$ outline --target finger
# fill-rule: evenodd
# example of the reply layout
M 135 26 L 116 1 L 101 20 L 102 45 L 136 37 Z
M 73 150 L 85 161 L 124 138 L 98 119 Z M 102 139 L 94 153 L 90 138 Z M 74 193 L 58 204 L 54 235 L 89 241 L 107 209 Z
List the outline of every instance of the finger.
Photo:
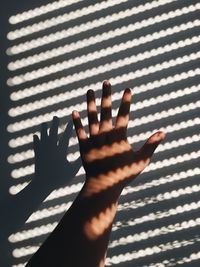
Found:
M 115 128 L 127 128 L 129 119 L 130 106 L 132 94 L 131 96 L 131 91 L 128 87 L 127 89 L 125 89 L 121 102 L 120 106 L 116 120 Z
M 39 147 L 40 143 L 39 137 L 37 135 L 33 135 L 33 147 L 35 155 L 37 155 L 39 151 Z
M 112 104 L 111 97 L 111 84 L 107 80 L 103 82 L 102 98 L 101 103 L 101 115 L 100 130 L 101 132 L 108 131 L 112 129 L 112 119 L 111 108 Z
M 73 122 L 74 121 L 70 120 L 67 125 L 59 141 L 59 146 L 62 151 L 63 149 L 63 152 L 67 152 L 68 147 L 69 143 L 69 140 L 72 134 L 73 126 Z
M 96 104 L 95 99 L 95 95 L 93 90 L 88 90 L 87 95 L 87 108 L 88 118 L 89 130 L 90 136 L 95 135 L 97 135 L 99 131 L 99 126 L 97 112 Z
M 56 145 L 57 143 L 58 138 L 58 134 L 59 118 L 55 116 L 53 118 L 52 124 L 49 131 L 49 137 L 52 144 Z
M 163 139 L 164 141 L 165 135 L 163 132 L 159 131 L 155 133 L 150 137 L 148 139 L 139 152 L 141 159 L 150 159 L 152 156 L 154 152 Z
M 42 143 L 46 141 L 47 139 L 47 123 L 42 123 L 41 128 L 41 141 Z
M 80 142 L 87 139 L 87 135 L 84 129 L 80 118 L 80 114 L 77 111 L 73 111 L 72 116 L 75 127 L 76 133 L 79 140 L 79 142 Z

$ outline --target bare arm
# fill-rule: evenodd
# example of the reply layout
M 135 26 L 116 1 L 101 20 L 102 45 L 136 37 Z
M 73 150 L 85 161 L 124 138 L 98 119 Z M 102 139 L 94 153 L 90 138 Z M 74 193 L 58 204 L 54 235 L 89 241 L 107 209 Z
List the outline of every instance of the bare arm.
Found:
M 165 138 L 163 132 L 158 132 L 150 137 L 139 151 L 134 152 L 127 139 L 127 128 L 129 117 L 129 113 L 131 98 L 131 90 L 127 88 L 124 92 L 115 125 L 112 125 L 111 108 L 111 87 L 108 81 L 104 81 L 101 106 L 101 119 L 98 123 L 94 92 L 90 89 L 87 94 L 87 99 L 89 130 L 90 137 L 88 137 L 82 125 L 79 113 L 77 111 L 73 112 L 73 118 L 79 142 L 81 157 L 86 173 L 86 180 L 84 186 L 71 207 L 67 212 L 57 227 L 35 255 L 33 257 L 27 266 L 57 266 L 62 267 L 66 266 L 77 267 L 81 266 L 88 267 L 103 267 L 104 265 L 107 248 L 113 221 L 116 214 L 118 199 L 124 187 L 139 175 L 149 163 L 152 155 L 159 143 Z

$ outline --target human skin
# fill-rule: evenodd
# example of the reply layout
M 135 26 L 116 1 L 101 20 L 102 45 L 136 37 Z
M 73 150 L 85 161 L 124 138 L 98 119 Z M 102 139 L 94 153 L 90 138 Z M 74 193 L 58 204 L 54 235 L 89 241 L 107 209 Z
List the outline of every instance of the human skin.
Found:
M 140 150 L 136 151 L 133 150 L 127 139 L 127 129 L 129 118 L 129 114 L 131 99 L 131 89 L 125 89 L 121 102 L 115 124 L 113 126 L 111 112 L 112 108 L 111 93 L 111 86 L 109 81 L 104 81 L 103 85 L 101 105 L 101 118 L 98 122 L 94 91 L 90 89 L 87 93 L 87 105 L 89 132 L 89 137 L 86 133 L 81 121 L 79 112 L 73 111 L 72 115 L 79 143 L 81 157 L 83 166 L 86 173 L 86 178 L 82 189 L 72 205 L 53 232 L 30 261 L 27 266 L 39 266 L 78 267 L 82 266 L 87 267 L 104 267 L 106 254 L 113 221 L 116 214 L 119 197 L 124 187 L 135 179 L 145 168 L 150 162 L 150 160 L 156 148 L 166 135 L 162 132 L 156 132 L 147 140 Z

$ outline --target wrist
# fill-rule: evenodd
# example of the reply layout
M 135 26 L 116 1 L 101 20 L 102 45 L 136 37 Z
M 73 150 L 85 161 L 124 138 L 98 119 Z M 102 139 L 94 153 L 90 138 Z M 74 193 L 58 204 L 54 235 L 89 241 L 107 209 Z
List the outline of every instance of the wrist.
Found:
M 103 195 L 104 197 L 108 196 L 115 196 L 115 197 L 117 201 L 123 189 L 123 185 L 122 184 L 116 176 L 112 173 L 108 173 L 106 174 L 101 174 L 97 176 L 86 176 L 86 180 L 83 189 L 83 195 L 86 197 L 90 197 L 95 196 L 97 197 Z
M 119 197 L 121 192 L 121 188 L 115 188 L 111 187 L 101 191 L 97 190 L 98 187 L 96 181 L 92 177 L 88 177 L 78 197 L 75 201 L 79 208 L 79 216 L 82 212 L 81 218 L 82 230 L 84 235 L 88 240 L 93 241 L 103 237 L 106 233 L 111 231 L 112 224 L 116 213 L 118 202 Z M 97 186 L 96 190 L 93 188 Z

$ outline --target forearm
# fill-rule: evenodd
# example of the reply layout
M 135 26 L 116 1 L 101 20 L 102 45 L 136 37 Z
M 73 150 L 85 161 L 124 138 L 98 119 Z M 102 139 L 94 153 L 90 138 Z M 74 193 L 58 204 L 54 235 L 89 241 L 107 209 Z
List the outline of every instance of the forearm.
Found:
M 131 98 L 131 90 L 127 88 L 124 92 L 115 124 L 112 123 L 111 110 L 111 86 L 108 81 L 104 81 L 102 94 L 100 122 L 98 118 L 96 103 L 93 89 L 87 92 L 87 109 L 89 125 L 89 138 L 81 122 L 80 114 L 75 110 L 72 115 L 79 143 L 83 166 L 87 174 L 85 185 L 72 205 L 54 231 L 31 260 L 28 266 L 36 267 L 40 266 L 47 267 L 68 267 L 103 267 L 113 221 L 116 214 L 118 199 L 123 188 L 142 172 L 149 163 L 152 155 L 157 146 L 164 138 L 164 134 L 160 132 L 156 133 L 149 138 L 140 150 L 134 152 L 127 139 L 127 130 Z
M 100 267 L 104 266 L 104 260 L 107 249 L 110 234 L 113 220 L 115 216 L 116 212 L 119 193 L 118 189 L 112 187 L 100 192 L 91 193 L 91 189 L 94 185 L 89 178 L 87 180 L 84 186 L 74 202 L 54 231 L 44 243 L 37 253 L 32 258 L 27 266 L 57 266 L 61 267 L 68 266 L 77 267 L 81 266 L 88 267 Z

